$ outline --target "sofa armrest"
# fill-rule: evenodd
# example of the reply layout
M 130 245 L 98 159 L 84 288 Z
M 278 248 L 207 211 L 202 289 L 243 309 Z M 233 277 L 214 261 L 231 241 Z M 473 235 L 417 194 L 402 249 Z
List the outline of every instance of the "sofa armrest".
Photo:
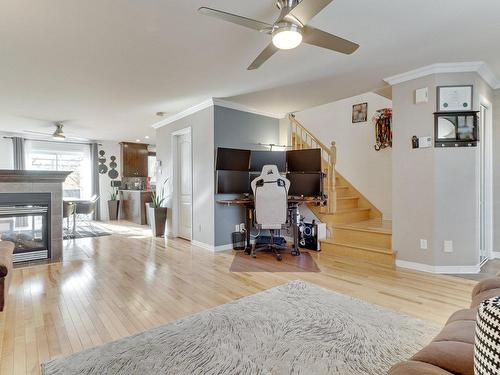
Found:
M 496 277 L 494 278 L 489 278 L 481 281 L 473 288 L 472 295 L 472 299 L 479 294 L 486 291 L 493 289 L 500 289 L 500 277 Z
M 453 375 L 449 372 L 431 364 L 415 361 L 407 361 L 401 362 L 393 366 L 388 373 L 388 375 Z
M 3 264 L 0 264 L 0 278 L 2 278 L 6 277 L 9 271 L 8 270 L 7 266 Z

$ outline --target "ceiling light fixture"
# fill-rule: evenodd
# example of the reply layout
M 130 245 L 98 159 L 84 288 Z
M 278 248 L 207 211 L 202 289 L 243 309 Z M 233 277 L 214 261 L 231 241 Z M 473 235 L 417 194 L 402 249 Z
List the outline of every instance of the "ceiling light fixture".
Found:
M 143 137 L 146 139 L 147 139 L 151 138 L 148 136 Z
M 163 117 L 167 115 L 169 113 L 165 112 L 156 112 L 156 115 L 160 117 Z
M 292 49 L 297 47 L 301 44 L 303 39 L 302 34 L 301 28 L 296 25 L 292 24 L 287 24 L 279 27 L 273 31 L 273 35 L 272 42 L 277 48 L 285 50 Z
M 140 139 L 136 139 L 136 142 L 141 142 L 141 140 Z

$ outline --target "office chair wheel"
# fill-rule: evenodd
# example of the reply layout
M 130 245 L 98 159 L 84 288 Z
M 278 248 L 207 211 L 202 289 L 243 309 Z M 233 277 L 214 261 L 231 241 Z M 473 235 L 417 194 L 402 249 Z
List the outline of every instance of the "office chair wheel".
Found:
M 246 248 L 244 251 L 246 255 L 250 255 L 251 251 L 250 249 Z
M 256 258 L 258 256 L 255 254 L 251 254 L 252 258 Z
M 281 255 L 277 255 L 277 259 L 278 261 L 282 261 L 282 256 Z
M 301 253 L 297 250 L 292 250 L 291 253 L 292 256 L 299 256 L 300 254 Z

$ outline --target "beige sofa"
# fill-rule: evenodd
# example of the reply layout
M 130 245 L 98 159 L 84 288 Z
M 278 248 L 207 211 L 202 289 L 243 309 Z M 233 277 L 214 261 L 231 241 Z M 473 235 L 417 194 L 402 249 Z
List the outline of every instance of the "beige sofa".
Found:
M 12 242 L 4 241 L 0 241 L 0 311 L 3 311 L 5 305 L 5 301 L 8 294 L 9 281 L 11 277 L 13 264 L 12 261 L 12 256 L 14 248 L 14 244 Z
M 435 337 L 431 343 L 408 360 L 397 364 L 389 371 L 389 375 L 473 375 L 475 322 L 478 307 L 482 301 L 496 296 L 500 296 L 500 277 L 483 280 L 477 284 L 472 293 L 472 299 L 470 308 L 457 311 L 450 317 L 441 332 Z

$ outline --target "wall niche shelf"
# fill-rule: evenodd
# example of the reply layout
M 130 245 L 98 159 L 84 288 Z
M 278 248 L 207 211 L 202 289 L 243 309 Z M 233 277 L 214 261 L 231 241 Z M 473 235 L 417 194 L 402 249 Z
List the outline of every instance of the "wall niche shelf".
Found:
M 478 119 L 478 111 L 448 111 L 444 112 L 434 112 L 435 122 L 435 148 L 456 147 L 476 147 L 479 140 Z

